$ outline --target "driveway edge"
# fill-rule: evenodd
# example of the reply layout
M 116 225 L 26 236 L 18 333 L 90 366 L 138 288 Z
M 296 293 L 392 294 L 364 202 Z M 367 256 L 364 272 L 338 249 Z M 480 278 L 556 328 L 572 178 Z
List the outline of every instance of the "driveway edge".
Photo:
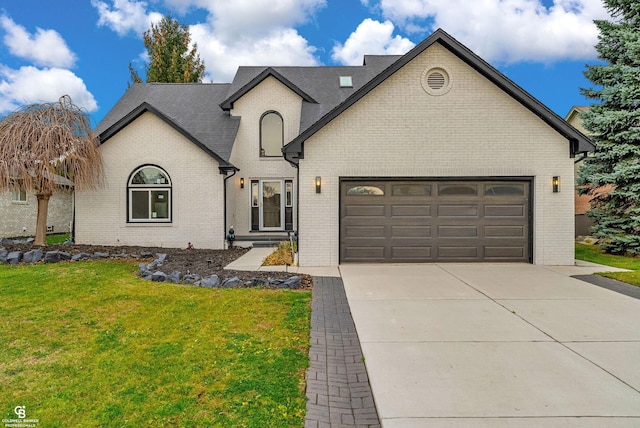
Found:
M 359 340 L 346 296 L 342 279 L 333 277 L 313 277 L 311 327 L 311 345 L 309 355 L 309 367 L 307 373 L 307 408 L 305 428 L 330 428 L 347 427 L 380 428 L 380 424 L 363 358 Z

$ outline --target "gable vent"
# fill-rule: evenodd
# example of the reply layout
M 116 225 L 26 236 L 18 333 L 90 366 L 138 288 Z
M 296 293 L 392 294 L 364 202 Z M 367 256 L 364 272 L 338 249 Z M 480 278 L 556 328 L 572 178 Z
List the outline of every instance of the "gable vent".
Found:
M 448 72 L 442 66 L 436 66 L 424 70 L 421 76 L 421 84 L 425 92 L 433 96 L 440 96 L 448 93 L 452 86 L 452 81 Z
M 446 83 L 446 79 L 444 75 L 440 72 L 436 71 L 428 75 L 427 81 L 428 87 L 434 90 L 438 90 L 442 89 L 445 85 Z

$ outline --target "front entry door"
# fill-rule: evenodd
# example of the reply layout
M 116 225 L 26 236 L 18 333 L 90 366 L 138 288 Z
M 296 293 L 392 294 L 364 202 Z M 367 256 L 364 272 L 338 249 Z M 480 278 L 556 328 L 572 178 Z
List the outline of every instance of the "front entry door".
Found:
M 282 194 L 283 180 L 275 180 L 265 181 L 267 180 L 261 182 L 261 194 L 260 201 L 261 199 L 260 220 L 261 230 L 282 230 L 284 229 L 283 225 L 284 219 L 282 207 Z

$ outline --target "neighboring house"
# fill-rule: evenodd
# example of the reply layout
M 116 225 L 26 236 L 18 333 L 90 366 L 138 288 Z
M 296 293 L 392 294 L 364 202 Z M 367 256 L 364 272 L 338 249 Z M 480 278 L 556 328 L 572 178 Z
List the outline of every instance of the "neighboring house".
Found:
M 37 201 L 35 193 L 31 190 L 17 190 L 0 193 L 0 237 L 14 237 L 35 236 L 37 214 Z M 53 194 L 49 201 L 47 220 L 47 233 L 70 233 L 73 211 L 73 194 L 68 191 L 61 191 Z
M 319 266 L 350 262 L 508 261 L 542 264 L 574 264 L 573 233 L 574 213 L 573 157 L 594 149 L 590 140 L 442 30 L 438 30 L 404 56 L 365 56 L 363 66 L 335 67 L 240 67 L 231 84 L 140 84 L 132 86 L 98 125 L 107 183 L 107 189 L 77 193 L 77 242 L 87 244 L 185 247 L 189 241 L 197 248 L 224 248 L 227 229 L 233 225 L 238 240 L 247 243 L 284 239 L 290 231 L 298 232 L 300 266 Z M 553 178 L 558 178 L 563 187 L 554 189 Z
M 576 188 L 575 201 L 575 236 L 588 236 L 594 220 L 586 216 L 586 212 L 590 210 L 591 206 L 590 204 L 591 196 L 587 195 L 579 195 Z M 580 115 L 589 110 L 589 106 L 573 106 L 565 118 L 566 121 L 587 136 L 589 132 L 583 127 L 583 123 Z M 575 179 L 577 183 L 578 173 L 583 162 L 584 156 L 582 156 L 576 159 L 575 168 Z

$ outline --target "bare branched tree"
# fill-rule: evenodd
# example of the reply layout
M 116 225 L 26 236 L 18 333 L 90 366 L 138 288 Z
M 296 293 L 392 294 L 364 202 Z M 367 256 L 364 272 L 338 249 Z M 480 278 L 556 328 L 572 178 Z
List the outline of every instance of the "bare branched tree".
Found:
M 24 106 L 0 120 L 0 190 L 34 189 L 38 203 L 35 245 L 45 245 L 47 215 L 49 198 L 55 191 L 66 191 L 61 184 L 61 177 L 72 181 L 76 190 L 92 190 L 104 186 L 104 176 L 101 155 L 87 115 L 81 108 L 72 103 L 71 98 L 65 95 L 57 102 L 34 104 Z

